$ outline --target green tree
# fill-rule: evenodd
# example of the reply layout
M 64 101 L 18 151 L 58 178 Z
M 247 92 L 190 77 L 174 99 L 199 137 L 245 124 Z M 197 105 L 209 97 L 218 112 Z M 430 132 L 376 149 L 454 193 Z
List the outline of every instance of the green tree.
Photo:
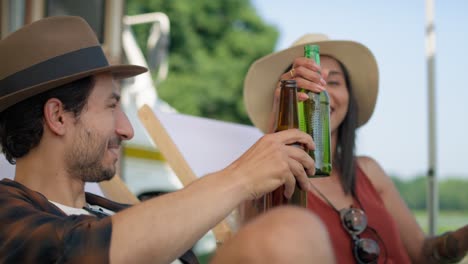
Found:
M 422 177 L 417 177 L 410 180 L 404 181 L 395 177 L 391 177 L 394 182 L 401 195 L 407 204 L 410 209 L 417 210 L 426 210 L 426 178 Z
M 447 179 L 439 184 L 439 194 L 440 199 L 439 202 L 440 208 L 443 208 L 445 210 L 455 210 L 468 212 L 468 181 L 460 179 Z
M 468 188 L 468 180 L 460 178 L 448 178 L 439 181 L 438 187 L 439 207 L 441 211 L 461 211 L 468 212 Z M 392 180 L 409 207 L 413 210 L 426 210 L 427 192 L 427 179 L 425 176 L 421 176 L 408 180 L 403 180 L 397 177 L 392 176 Z
M 272 26 L 265 23 L 257 14 L 249 0 L 236 0 L 216 1 L 206 0 L 186 1 L 164 0 L 128 0 L 127 5 L 127 14 L 136 14 L 159 11 L 167 14 L 171 22 L 171 33 L 169 63 L 169 74 L 167 80 L 158 86 L 158 92 L 162 99 L 166 101 L 180 112 L 200 116 L 239 123 L 250 124 L 243 103 L 243 83 L 245 75 L 251 63 L 258 58 L 273 51 L 279 32 Z M 147 35 L 147 27 L 135 27 L 135 33 L 139 42 L 142 47 Z

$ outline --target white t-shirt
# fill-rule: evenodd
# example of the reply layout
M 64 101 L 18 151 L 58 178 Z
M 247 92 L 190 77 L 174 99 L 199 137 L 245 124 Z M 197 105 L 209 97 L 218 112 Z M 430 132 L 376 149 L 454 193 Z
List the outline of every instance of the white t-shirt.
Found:
M 71 207 L 52 201 L 48 200 L 68 215 L 92 215 L 90 212 L 82 208 L 79 208 Z M 87 204 L 86 206 L 91 209 L 96 210 L 108 215 L 113 215 L 116 213 L 112 211 L 107 209 L 100 206 Z

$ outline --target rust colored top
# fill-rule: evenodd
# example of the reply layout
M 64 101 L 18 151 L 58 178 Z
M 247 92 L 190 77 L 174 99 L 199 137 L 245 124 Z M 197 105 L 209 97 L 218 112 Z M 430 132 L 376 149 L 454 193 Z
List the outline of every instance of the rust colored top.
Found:
M 358 167 L 356 173 L 356 194 L 359 202 L 354 199 L 353 207 L 357 207 L 363 209 L 367 216 L 368 220 L 368 227 L 359 237 L 370 238 L 378 242 L 380 248 L 379 263 L 396 264 L 402 264 L 411 263 L 399 234 L 396 224 L 393 218 L 387 210 L 380 196 L 364 172 Z M 352 263 L 356 263 L 353 253 L 353 245 L 352 238 L 342 225 L 339 214 L 327 203 L 312 193 L 308 193 L 308 208 L 318 215 L 327 227 L 336 257 L 337 263 L 343 264 Z M 375 230 L 374 233 L 371 229 Z

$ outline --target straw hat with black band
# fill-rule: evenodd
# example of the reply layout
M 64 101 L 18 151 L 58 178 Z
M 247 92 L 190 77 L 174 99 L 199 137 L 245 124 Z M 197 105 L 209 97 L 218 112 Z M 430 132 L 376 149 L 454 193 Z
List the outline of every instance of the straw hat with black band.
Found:
M 316 44 L 320 46 L 320 51 L 321 55 L 328 55 L 340 61 L 345 67 L 348 72 L 350 81 L 358 107 L 358 126 L 365 124 L 370 118 L 374 109 L 376 102 L 378 90 L 378 67 L 375 58 L 369 49 L 363 45 L 354 41 L 340 40 L 330 40 L 326 35 L 320 34 L 306 34 L 293 43 L 290 48 L 268 55 L 259 59 L 252 64 L 246 76 L 244 83 L 244 101 L 247 112 L 253 124 L 265 133 L 268 132 L 268 122 L 272 109 L 273 97 L 273 93 L 278 81 L 279 76 L 289 67 L 295 58 L 303 56 L 303 48 L 305 44 Z
M 128 78 L 146 72 L 146 68 L 134 65 L 109 65 L 101 46 L 94 32 L 85 20 L 79 17 L 67 16 L 45 18 L 25 26 L 17 31 L 12 33 L 0 41 L 0 112 L 13 105 L 32 96 L 88 76 L 106 72 L 112 73 L 115 79 Z

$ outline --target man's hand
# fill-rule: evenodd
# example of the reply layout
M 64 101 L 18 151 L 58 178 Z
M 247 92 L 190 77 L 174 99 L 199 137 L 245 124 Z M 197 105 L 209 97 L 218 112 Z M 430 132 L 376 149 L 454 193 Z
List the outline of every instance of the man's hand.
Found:
M 309 149 L 314 149 L 315 146 L 311 136 L 296 129 L 292 129 L 271 134 L 267 134 L 260 139 L 245 153 L 238 159 L 225 169 L 224 172 L 242 182 L 250 199 L 256 199 L 284 184 L 285 186 L 285 196 L 289 198 L 292 196 L 296 183 L 304 190 L 307 191 L 311 188 L 307 175 L 313 175 L 315 172 L 315 164 L 312 158 L 302 149 L 292 146 L 293 143 L 298 143 L 305 146 Z

